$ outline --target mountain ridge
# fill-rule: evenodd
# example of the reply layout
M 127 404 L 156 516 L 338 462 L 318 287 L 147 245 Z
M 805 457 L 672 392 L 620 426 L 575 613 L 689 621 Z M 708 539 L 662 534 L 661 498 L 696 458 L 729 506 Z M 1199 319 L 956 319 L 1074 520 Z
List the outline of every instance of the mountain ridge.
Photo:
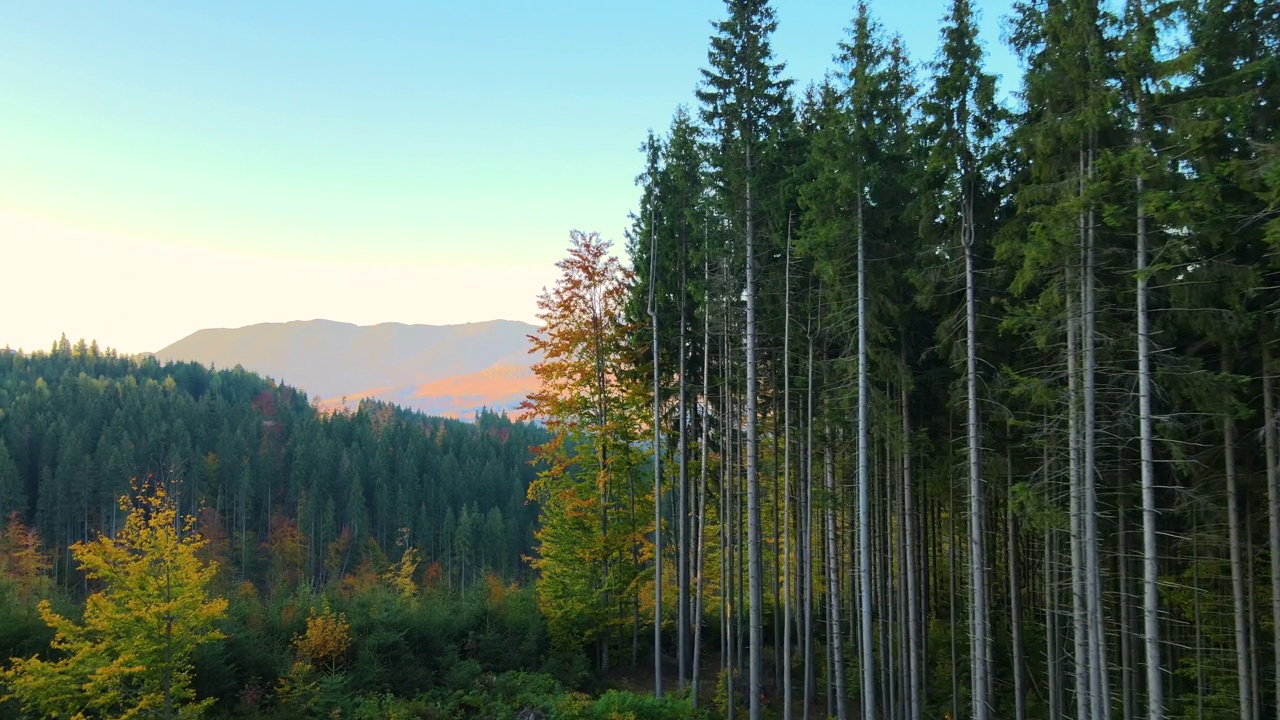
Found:
M 240 366 L 302 389 L 326 407 L 352 406 L 364 397 L 381 400 L 429 413 L 457 417 L 471 417 L 480 407 L 511 411 L 538 385 L 530 367 L 538 358 L 529 352 L 528 336 L 538 328 L 522 321 L 499 319 L 453 325 L 411 324 L 392 322 L 364 325 L 320 319 L 260 323 L 236 328 L 207 328 L 196 331 L 152 354 L 160 361 L 193 361 L 216 367 Z

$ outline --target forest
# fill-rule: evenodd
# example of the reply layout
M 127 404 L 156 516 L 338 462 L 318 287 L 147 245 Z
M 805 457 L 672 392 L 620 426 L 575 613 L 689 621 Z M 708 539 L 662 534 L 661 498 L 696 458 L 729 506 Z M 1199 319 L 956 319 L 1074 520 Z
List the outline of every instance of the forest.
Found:
M 1274 718 L 1280 710 L 1280 463 L 1275 386 L 1280 227 L 1280 5 L 1272 0 L 1018 0 L 1000 38 L 979 37 L 970 0 L 949 1 L 932 62 L 913 64 L 902 41 L 859 2 L 825 80 L 799 89 L 770 47 L 778 18 L 768 0 L 725 0 L 692 101 L 642 144 L 636 210 L 621 249 L 596 233 L 573 230 L 558 282 L 538 297 L 540 386 L 515 420 L 490 413 L 464 424 L 367 402 L 351 413 L 319 413 L 300 392 L 247 372 L 124 357 L 64 338 L 47 353 L 0 353 L 0 652 L 0 712 L 19 717 L 253 717 L 790 718 L 1158 719 Z M 983 56 L 993 42 L 1007 42 L 1021 61 L 1012 96 L 1003 98 Z
M 1280 218 L 1280 6 L 1276 2 L 1028 0 L 1015 3 L 1005 27 L 1023 72 L 1006 100 L 984 62 L 984 48 L 969 0 L 949 2 L 933 61 L 913 66 L 902 42 L 860 2 L 825 80 L 799 89 L 770 47 L 778 16 L 766 0 L 731 0 L 716 23 L 693 102 L 642 145 L 641 199 L 621 253 L 597 233 L 574 232 L 560 283 L 540 298 L 543 391 L 528 402 L 559 441 L 540 448 L 538 591 L 552 645 L 588 646 L 597 669 L 652 662 L 655 694 L 687 695 L 729 717 L 994 718 L 1270 718 L 1280 712 L 1280 488 L 1275 389 Z
M 194 717 L 448 717 L 493 715 L 498 707 L 536 705 L 526 694 L 587 706 L 585 699 L 568 695 L 551 673 L 581 685 L 586 665 L 569 656 L 553 667 L 524 557 L 529 553 L 539 508 L 525 499 L 532 476 L 529 448 L 547 441 L 544 428 L 487 412 L 468 422 L 429 417 L 368 401 L 352 412 L 319 413 L 300 391 L 238 368 L 213 370 L 194 363 L 161 364 L 63 338 L 45 353 L 0 352 L 0 632 L 0 717 Z M 159 608 L 173 608 L 175 643 L 159 647 L 148 639 L 163 636 Z M 173 580 L 162 590 L 146 580 L 159 575 Z

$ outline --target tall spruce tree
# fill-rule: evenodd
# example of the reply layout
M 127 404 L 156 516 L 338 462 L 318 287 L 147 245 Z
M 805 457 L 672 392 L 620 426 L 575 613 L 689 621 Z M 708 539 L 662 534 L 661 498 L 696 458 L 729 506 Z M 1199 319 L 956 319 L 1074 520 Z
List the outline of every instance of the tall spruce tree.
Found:
M 742 240 L 745 259 L 745 414 L 749 636 L 749 694 L 751 720 L 758 720 L 761 713 L 763 653 L 763 579 L 762 575 L 757 400 L 758 392 L 756 292 L 757 270 L 756 204 L 760 191 L 757 180 L 761 156 L 768 152 L 767 142 L 775 119 L 786 105 L 789 82 L 780 76 L 784 65 L 774 62 L 769 39 L 776 28 L 775 13 L 767 0 L 726 0 L 727 18 L 714 24 L 718 33 L 712 37 L 707 68 L 702 70 L 703 82 L 696 95 L 702 104 L 701 115 L 711 137 L 711 163 L 724 214 Z
M 1002 112 L 995 102 L 995 78 L 984 70 L 982 49 L 969 0 L 954 0 L 943 22 L 942 45 L 933 66 L 933 86 L 923 105 L 931 171 L 935 174 L 933 204 L 941 227 L 945 256 L 963 256 L 965 351 L 964 371 L 969 508 L 970 602 L 970 648 L 972 717 L 983 720 L 990 716 L 992 701 L 987 692 L 992 665 L 990 646 L 989 590 L 986 586 L 987 556 L 984 537 L 984 487 L 982 471 L 977 340 L 978 296 L 976 258 L 980 224 L 989 227 L 979 216 L 980 208 L 990 208 L 991 202 L 984 202 L 993 190 L 993 146 Z M 1023 670 L 1015 664 L 1015 679 Z
M 1123 15 L 1122 53 L 1118 64 L 1121 76 L 1120 90 L 1130 116 L 1131 138 L 1122 165 L 1132 177 L 1134 185 L 1133 210 L 1114 213 L 1122 217 L 1132 217 L 1135 238 L 1137 381 L 1142 524 L 1142 632 L 1146 670 L 1146 703 L 1148 720 L 1160 720 L 1165 717 L 1164 674 L 1159 615 L 1159 556 L 1155 445 L 1155 425 L 1153 416 L 1152 321 L 1151 305 L 1152 241 L 1158 237 L 1159 224 L 1152 224 L 1152 199 L 1148 196 L 1152 178 L 1158 175 L 1156 138 L 1160 124 L 1157 118 L 1167 110 L 1158 104 L 1169 79 L 1158 60 L 1160 33 L 1175 9 L 1175 4 L 1161 0 L 1128 0 Z

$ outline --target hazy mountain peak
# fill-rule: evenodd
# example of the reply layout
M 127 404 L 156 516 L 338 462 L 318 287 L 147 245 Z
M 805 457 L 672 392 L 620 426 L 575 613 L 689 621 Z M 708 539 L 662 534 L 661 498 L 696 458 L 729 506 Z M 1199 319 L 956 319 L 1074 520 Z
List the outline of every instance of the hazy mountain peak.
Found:
M 520 321 L 494 320 L 454 325 L 431 325 L 390 322 L 366 326 L 321 319 L 256 324 L 238 328 L 209 328 L 200 330 L 154 353 L 160 361 L 194 361 L 219 367 L 239 365 L 300 388 L 326 404 L 353 403 L 367 396 L 436 414 L 468 416 L 481 406 L 499 409 L 513 409 L 537 383 L 529 367 L 537 358 L 529 354 L 529 336 L 537 327 Z

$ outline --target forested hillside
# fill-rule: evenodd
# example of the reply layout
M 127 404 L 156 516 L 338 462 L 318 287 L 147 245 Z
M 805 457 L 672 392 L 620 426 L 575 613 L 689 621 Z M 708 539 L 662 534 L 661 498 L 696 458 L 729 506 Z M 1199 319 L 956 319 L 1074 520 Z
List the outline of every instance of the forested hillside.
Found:
M 320 412 L 299 392 L 238 368 L 213 372 L 196 363 L 157 363 L 62 339 L 48 353 L 0 353 L 0 650 L 0 717 L 510 717 L 521 711 L 603 720 L 631 711 L 675 719 L 693 710 L 615 691 L 594 699 L 575 690 L 595 682 L 585 657 L 570 647 L 552 647 L 527 578 L 537 505 L 525 499 L 534 474 L 529 449 L 549 440 L 545 428 L 486 412 L 469 422 L 437 418 L 366 400 L 355 411 Z
M 766 714 L 878 718 L 1267 718 L 1280 710 L 1280 485 L 1275 388 L 1280 226 L 1280 6 L 1273 2 L 1029 0 L 1012 6 L 1007 39 L 1023 64 L 1015 96 L 1002 105 L 983 53 L 969 0 L 949 2 L 934 61 L 913 66 L 899 38 L 859 2 L 826 80 L 800 89 L 770 49 L 776 14 L 767 0 L 730 0 L 714 31 L 693 109 L 678 108 L 668 131 L 648 137 L 639 185 L 642 197 L 621 259 L 599 235 L 575 233 L 560 283 L 541 297 L 544 392 L 529 403 L 568 444 L 543 447 L 540 597 L 551 634 L 589 646 L 599 667 L 654 658 L 655 692 L 714 685 L 754 719 Z M 670 663 L 643 651 L 656 641 Z
M 48 353 L 0 353 L 0 514 L 18 513 L 53 550 L 53 578 L 59 584 L 73 584 L 77 576 L 66 550 L 72 543 L 116 531 L 124 520 L 118 499 L 131 493 L 131 478 L 155 479 L 165 485 L 182 512 L 198 517 L 199 532 L 224 539 L 233 575 L 263 584 L 280 581 L 281 574 L 319 586 L 355 568 L 371 549 L 396 559 L 405 545 L 419 549 L 426 563 L 440 563 L 442 583 L 471 584 L 491 571 L 509 579 L 523 577 L 537 508 L 526 503 L 526 489 L 534 474 L 528 463 L 529 448 L 545 436 L 538 427 L 483 413 L 472 423 L 429 417 L 379 403 L 364 403 L 354 412 L 318 413 L 301 393 L 240 369 L 211 371 L 196 363 L 159 364 L 151 359 L 138 360 L 63 340 Z

